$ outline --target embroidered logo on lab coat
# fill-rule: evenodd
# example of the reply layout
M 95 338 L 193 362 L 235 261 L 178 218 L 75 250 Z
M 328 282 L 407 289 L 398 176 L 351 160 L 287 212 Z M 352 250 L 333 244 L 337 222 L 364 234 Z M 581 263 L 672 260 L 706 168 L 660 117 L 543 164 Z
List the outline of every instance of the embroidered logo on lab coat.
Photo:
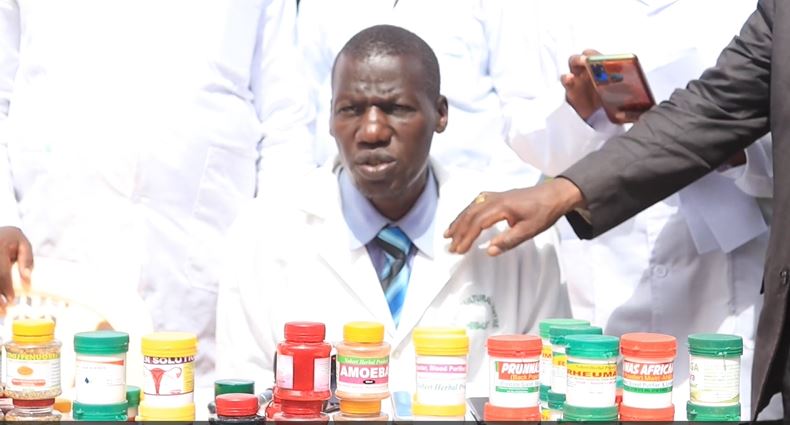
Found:
M 499 328 L 499 321 L 495 306 L 490 296 L 483 294 L 473 294 L 462 301 L 458 318 L 466 323 L 467 329 L 474 330 L 478 330 L 495 329 Z

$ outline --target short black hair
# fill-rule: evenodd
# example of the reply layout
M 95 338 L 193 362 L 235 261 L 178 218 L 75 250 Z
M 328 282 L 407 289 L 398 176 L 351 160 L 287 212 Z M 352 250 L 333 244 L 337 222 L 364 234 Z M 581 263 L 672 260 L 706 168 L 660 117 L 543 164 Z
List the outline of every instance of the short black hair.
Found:
M 425 72 L 424 77 L 424 87 L 428 95 L 432 98 L 438 98 L 440 94 L 440 73 L 438 60 L 433 50 L 424 40 L 415 34 L 401 27 L 390 25 L 377 25 L 365 29 L 356 34 L 345 44 L 336 57 L 332 70 L 333 79 L 338 59 L 343 55 L 356 59 L 365 59 L 376 56 L 410 56 L 419 60 Z

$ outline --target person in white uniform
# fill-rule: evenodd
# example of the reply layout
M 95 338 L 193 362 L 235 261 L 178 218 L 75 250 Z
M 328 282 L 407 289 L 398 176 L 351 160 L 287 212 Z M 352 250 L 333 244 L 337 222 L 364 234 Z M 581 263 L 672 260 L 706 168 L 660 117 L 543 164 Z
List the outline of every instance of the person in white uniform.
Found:
M 460 166 L 497 174 L 503 188 L 508 187 L 507 180 L 533 185 L 541 174 L 520 160 L 504 143 L 503 103 L 518 97 L 523 81 L 517 72 L 528 58 L 521 54 L 523 48 L 517 35 L 525 30 L 521 22 L 506 20 L 506 15 L 513 12 L 511 4 L 520 0 L 491 1 L 479 0 L 303 0 L 300 4 L 297 25 L 298 44 L 304 56 L 308 78 L 317 112 L 316 162 L 322 164 L 336 153 L 335 144 L 327 128 L 330 116 L 331 84 L 331 70 L 334 59 L 344 44 L 358 31 L 375 24 L 392 24 L 408 29 L 423 38 L 435 51 L 442 69 L 442 93 L 447 96 L 454 125 L 435 137 L 431 155 L 446 165 Z
M 83 264 L 105 276 L 107 285 L 130 285 L 143 295 L 156 330 L 189 331 L 199 335 L 198 384 L 211 384 L 209 372 L 213 370 L 218 243 L 243 203 L 294 174 L 313 169 L 311 124 L 314 114 L 300 75 L 300 57 L 295 52 L 295 3 L 291 0 L 261 0 L 66 2 L 54 0 L 0 0 L 0 227 L 0 246 L 14 248 L 0 254 L 0 275 L 6 283 L 15 252 L 32 252 L 37 259 L 51 258 Z M 31 267 L 29 257 L 22 256 L 22 271 Z M 2 292 L 11 298 L 10 285 L 3 283 Z
M 399 27 L 384 25 L 367 28 L 353 37 L 342 50 L 334 66 L 331 128 L 339 149 L 339 161 L 316 170 L 296 188 L 276 196 L 277 208 L 260 199 L 242 213 L 229 232 L 226 269 L 220 284 L 217 331 L 218 373 L 224 377 L 255 379 L 259 390 L 271 386 L 274 380 L 273 357 L 277 343 L 282 340 L 286 321 L 316 321 L 326 323 L 328 342 L 341 342 L 343 324 L 353 321 L 375 321 L 385 325 L 385 340 L 391 344 L 390 390 L 413 392 L 415 375 L 412 331 L 419 326 L 453 326 L 466 328 L 470 338 L 468 395 L 487 395 L 488 375 L 485 360 L 485 339 L 492 334 L 537 332 L 538 321 L 547 317 L 568 317 L 567 291 L 561 281 L 556 247 L 557 235 L 553 229 L 499 258 L 489 258 L 482 247 L 463 255 L 450 254 L 441 233 L 465 202 L 486 183 L 483 175 L 471 170 L 444 166 L 429 154 L 433 135 L 448 128 L 447 100 L 439 94 L 439 64 L 429 46 L 421 38 Z M 386 265 L 393 248 L 380 240 L 392 242 L 392 231 L 398 233 L 403 268 L 397 273 Z M 406 275 L 401 293 L 383 270 Z M 502 228 L 489 230 L 488 237 L 498 234 Z
M 664 200 L 594 240 L 578 240 L 567 225 L 563 231 L 562 250 L 574 317 L 588 319 L 613 336 L 635 331 L 664 333 L 676 336 L 679 344 L 675 372 L 676 419 L 685 419 L 685 402 L 688 398 L 688 355 L 685 343 L 688 333 L 715 332 L 739 334 L 745 339 L 740 392 L 744 419 L 750 415 L 750 378 L 756 322 L 761 307 L 760 282 L 767 243 L 767 224 L 759 203 L 772 196 L 770 139 L 747 148 L 747 164 L 710 174 L 679 193 Z M 599 3 L 580 0 L 525 2 L 525 14 L 532 14 L 533 34 L 529 43 L 534 66 L 523 73 L 528 81 L 555 80 L 551 85 L 533 85 L 534 101 L 511 105 L 507 110 L 509 143 L 522 158 L 552 177 L 625 129 L 610 122 L 597 102 L 582 62 L 576 62 L 569 73 L 567 57 L 590 47 L 607 54 L 634 53 L 639 57 L 657 102 L 668 98 L 675 87 L 681 87 L 714 63 L 721 50 L 736 34 L 754 8 L 754 1 L 672 0 L 607 0 Z M 716 18 L 700 26 L 700 18 L 716 10 Z

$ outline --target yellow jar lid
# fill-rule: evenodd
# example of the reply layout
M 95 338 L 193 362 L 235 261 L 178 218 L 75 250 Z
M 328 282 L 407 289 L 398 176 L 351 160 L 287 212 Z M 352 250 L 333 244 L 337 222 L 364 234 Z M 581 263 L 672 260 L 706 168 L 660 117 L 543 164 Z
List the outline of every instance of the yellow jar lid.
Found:
M 460 329 L 464 332 L 459 332 L 456 330 L 451 329 L 445 333 L 432 331 L 428 332 L 423 331 L 421 332 L 415 331 L 413 335 L 413 340 L 417 354 L 422 355 L 453 356 L 459 356 L 468 354 L 469 346 L 469 339 L 464 329 Z
M 141 344 L 143 355 L 158 357 L 180 357 L 193 355 L 197 355 L 197 335 L 185 332 L 156 332 L 143 336 Z
M 425 405 L 414 402 L 412 405 L 412 416 L 426 416 L 449 417 L 461 417 L 465 416 L 466 410 L 466 406 L 463 404 L 459 405 L 439 406 Z
M 375 322 L 349 322 L 344 325 L 343 332 L 343 339 L 348 342 L 365 343 L 378 343 L 383 342 L 385 330 L 383 324 Z
M 466 335 L 466 329 L 461 327 L 418 327 L 413 330 L 413 336 L 425 334 L 449 334 Z
M 345 413 L 356 414 L 375 414 L 381 412 L 381 400 L 375 400 L 369 401 L 344 399 L 340 399 L 340 411 Z
M 13 322 L 12 327 L 12 339 L 21 342 L 47 342 L 54 339 L 55 322 L 50 319 L 18 319 Z
M 143 402 L 139 406 L 139 414 L 142 418 L 143 421 L 195 421 L 195 407 L 194 403 L 178 407 L 164 407 L 150 406 Z

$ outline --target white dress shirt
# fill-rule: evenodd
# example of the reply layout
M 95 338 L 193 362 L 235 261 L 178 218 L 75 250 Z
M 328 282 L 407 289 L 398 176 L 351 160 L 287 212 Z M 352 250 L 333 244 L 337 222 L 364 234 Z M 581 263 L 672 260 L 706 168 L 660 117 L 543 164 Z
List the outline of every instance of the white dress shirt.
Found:
M 35 255 L 88 264 L 105 271 L 107 285 L 135 284 L 145 298 L 156 330 L 192 331 L 200 336 L 199 372 L 210 371 L 213 361 L 217 243 L 244 201 L 312 166 L 310 121 L 314 118 L 300 75 L 301 66 L 294 48 L 295 3 L 291 0 L 148 0 L 118 1 L 0 0 L 0 225 L 19 225 L 32 243 Z M 211 384 L 207 375 L 198 377 L 198 385 Z

